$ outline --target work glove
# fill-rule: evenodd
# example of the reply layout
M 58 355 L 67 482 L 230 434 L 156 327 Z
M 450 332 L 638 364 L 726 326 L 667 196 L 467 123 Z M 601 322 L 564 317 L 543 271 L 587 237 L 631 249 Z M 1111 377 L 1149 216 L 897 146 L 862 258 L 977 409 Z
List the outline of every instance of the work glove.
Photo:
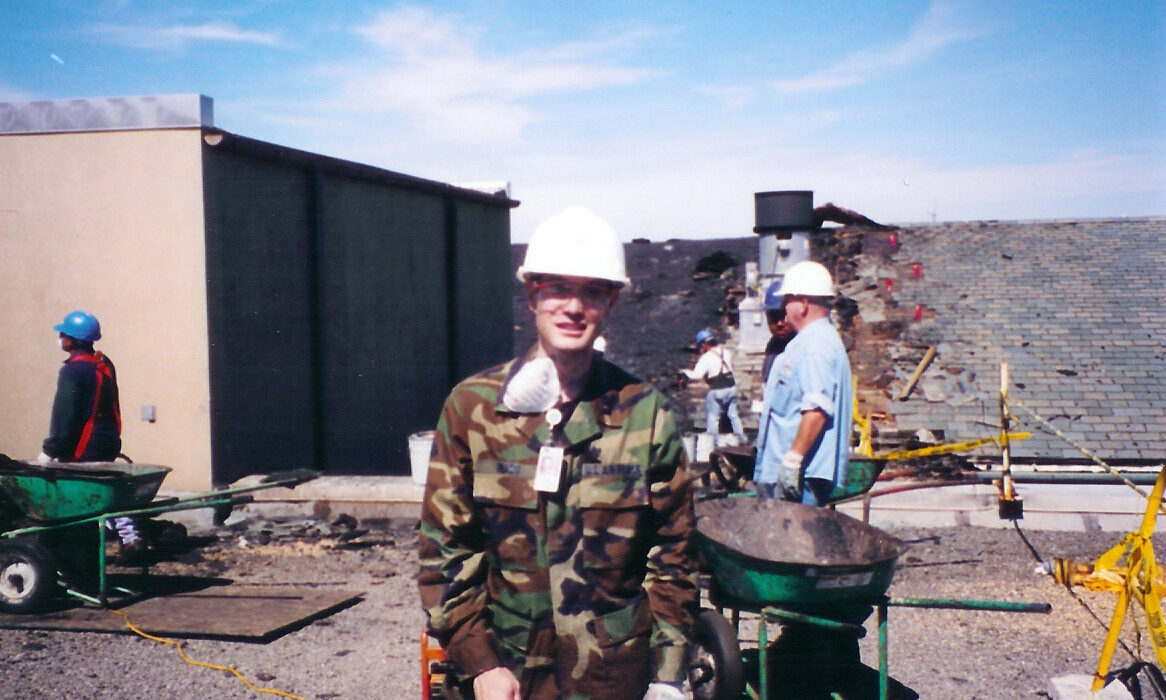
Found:
M 559 400 L 561 389 L 557 371 L 550 358 L 543 357 L 530 360 L 523 365 L 507 384 L 503 398 L 503 403 L 508 409 L 517 413 L 542 413 L 553 407 Z
M 787 500 L 801 501 L 801 475 L 803 455 L 792 450 L 785 453 L 777 475 L 777 484 Z
M 649 685 L 643 700 L 684 700 L 684 694 L 677 685 L 660 682 L 654 682 Z
M 35 463 L 43 465 L 48 464 L 56 460 L 51 457 L 42 451 L 35 460 L 34 459 Z

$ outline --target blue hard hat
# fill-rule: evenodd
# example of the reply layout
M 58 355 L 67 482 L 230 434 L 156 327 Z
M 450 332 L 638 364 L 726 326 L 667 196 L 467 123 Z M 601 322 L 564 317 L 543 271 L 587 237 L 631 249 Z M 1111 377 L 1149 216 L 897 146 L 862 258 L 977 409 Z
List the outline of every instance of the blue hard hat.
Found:
M 68 314 L 60 324 L 54 326 L 54 330 L 78 340 L 91 342 L 101 339 L 100 325 L 97 318 L 86 312 L 77 310 Z
M 707 341 L 713 339 L 713 335 L 708 329 L 703 329 L 697 333 L 695 340 L 695 344 L 698 345 Z
M 764 300 L 764 310 L 778 310 L 782 308 L 782 303 L 783 297 L 780 293 L 780 282 L 773 282 L 767 287 Z

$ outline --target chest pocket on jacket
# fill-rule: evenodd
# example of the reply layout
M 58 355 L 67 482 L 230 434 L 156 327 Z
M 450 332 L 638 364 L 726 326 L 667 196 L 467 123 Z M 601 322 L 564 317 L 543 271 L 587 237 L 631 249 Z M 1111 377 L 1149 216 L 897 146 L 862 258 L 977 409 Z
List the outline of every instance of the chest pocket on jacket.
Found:
M 620 465 L 597 465 L 583 464 L 583 478 L 579 484 L 579 506 L 582 512 L 584 561 L 589 568 L 626 568 L 638 539 L 645 534 L 638 531 L 648 511 L 648 489 L 638 464 Z M 596 475 L 588 475 L 589 470 Z M 633 565 L 640 566 L 642 561 Z
M 493 564 L 500 569 L 530 569 L 536 565 L 537 519 L 538 498 L 533 486 L 534 464 L 502 463 L 484 460 L 475 465 L 473 499 L 483 523 L 483 529 L 490 542 L 489 551 Z

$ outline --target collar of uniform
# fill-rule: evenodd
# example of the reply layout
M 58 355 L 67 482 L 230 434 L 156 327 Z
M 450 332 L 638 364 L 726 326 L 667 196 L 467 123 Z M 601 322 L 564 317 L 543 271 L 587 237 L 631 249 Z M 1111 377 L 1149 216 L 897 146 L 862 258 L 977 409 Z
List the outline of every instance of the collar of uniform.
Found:
M 600 433 L 600 426 L 619 428 L 623 424 L 624 412 L 615 410 L 619 402 L 619 392 L 612 380 L 614 365 L 602 358 L 596 358 L 593 363 L 583 390 L 580 395 L 575 413 L 593 429 L 595 434 Z
M 623 413 L 613 410 L 619 402 L 618 391 L 611 387 L 611 383 L 608 379 L 612 366 L 605 360 L 597 357 L 593 362 L 583 389 L 572 410 L 562 410 L 567 417 L 562 433 L 570 445 L 586 442 L 601 434 L 603 426 L 618 428 L 623 424 Z M 517 420 L 516 428 L 528 438 L 537 434 L 545 438 L 547 433 L 545 414 L 519 414 L 508 409 L 503 402 L 506 388 L 511 379 L 534 354 L 535 349 L 533 345 L 523 356 L 512 360 L 509 366 L 503 369 L 504 379 L 495 402 L 495 412 L 514 416 Z

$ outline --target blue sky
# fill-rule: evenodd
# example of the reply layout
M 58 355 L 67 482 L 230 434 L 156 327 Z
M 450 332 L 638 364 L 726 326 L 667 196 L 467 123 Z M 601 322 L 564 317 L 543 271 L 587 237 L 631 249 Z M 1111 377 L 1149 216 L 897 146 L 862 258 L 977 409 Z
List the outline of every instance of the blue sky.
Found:
M 508 180 L 522 205 L 513 214 L 513 238 L 524 241 L 540 219 L 570 204 L 586 204 L 610 220 L 624 238 L 744 237 L 753 227 L 753 192 L 786 189 L 814 189 L 816 205 L 831 201 L 886 223 L 1166 215 L 1166 4 L 1160 0 L 1085 1 L 902 1 L 883 7 L 862 0 L 695 2 L 531 2 L 506 0 L 418 3 L 247 1 L 0 0 L 0 101 L 199 92 L 213 98 L 216 126 L 245 136 L 452 183 Z

